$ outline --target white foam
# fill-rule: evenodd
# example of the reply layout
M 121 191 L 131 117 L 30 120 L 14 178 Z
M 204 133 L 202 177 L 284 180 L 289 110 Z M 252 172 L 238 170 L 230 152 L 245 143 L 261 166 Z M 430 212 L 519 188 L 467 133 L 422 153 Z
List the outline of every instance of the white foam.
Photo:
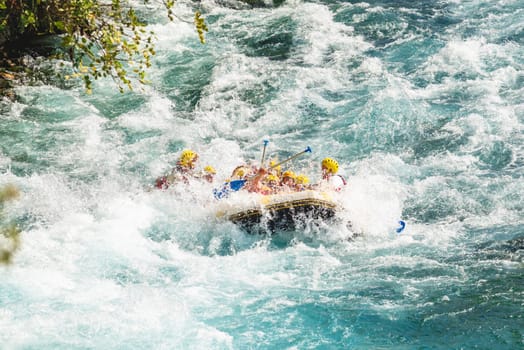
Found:
M 160 95 L 151 93 L 147 102 L 140 109 L 131 111 L 118 117 L 118 121 L 121 126 L 137 131 L 152 130 L 164 130 L 172 127 L 176 122 L 174 117 L 171 112 L 172 104 L 168 99 Z
M 293 1 L 277 8 L 237 11 L 206 3 L 217 17 L 216 28 L 232 19 L 241 30 L 256 30 L 251 24 L 291 15 L 298 25 L 295 40 L 304 42 L 287 61 L 247 56 L 232 42 L 209 45 L 201 50 L 213 55 L 214 70 L 195 111 L 182 115 L 168 98 L 151 86 L 137 92 L 147 101 L 137 109 L 113 118 L 106 118 L 77 91 L 65 92 L 47 87 L 22 89 L 24 99 L 42 98 L 49 113 L 71 108 L 70 120 L 58 122 L 69 140 L 37 156 L 49 157 L 51 168 L 25 176 L 16 176 L 8 171 L 0 175 L 0 183 L 14 182 L 22 191 L 22 197 L 5 208 L 9 217 L 22 218 L 22 247 L 15 256 L 15 264 L 3 273 L 8 301 L 0 311 L 1 344 L 8 348 L 38 347 L 56 343 L 72 347 L 140 347 L 146 345 L 155 348 L 234 348 L 238 337 L 269 338 L 270 329 L 219 327 L 214 322 L 236 322 L 250 317 L 256 321 L 288 311 L 290 317 L 282 322 L 278 335 L 299 334 L 291 307 L 332 301 L 326 291 L 350 291 L 342 297 L 382 312 L 394 320 L 396 308 L 414 307 L 429 284 L 464 282 L 465 271 L 442 262 L 448 251 L 464 249 L 461 239 L 469 226 L 489 228 L 522 222 L 518 193 L 523 193 L 522 182 L 502 172 L 495 178 L 484 178 L 475 152 L 496 140 L 507 143 L 518 159 L 522 128 L 521 112 L 500 92 L 519 84 L 519 66 L 509 65 L 490 72 L 488 60 L 510 60 L 509 46 L 495 45 L 484 39 L 455 39 L 431 58 L 423 68 L 426 75 L 466 73 L 476 78 L 463 82 L 451 78 L 422 88 L 411 86 L 408 79 L 389 73 L 381 59 L 364 57 L 359 68 L 348 70 L 347 61 L 361 55 L 372 46 L 353 34 L 352 27 L 335 22 L 328 6 Z M 353 230 L 365 234 L 349 242 L 344 240 L 352 235 L 346 227 L 323 227 L 321 238 L 315 230 L 297 233 L 294 240 L 275 248 L 271 237 L 247 235 L 231 224 L 215 222 L 211 189 L 221 185 L 233 168 L 250 158 L 259 159 L 263 138 L 270 138 L 269 154 L 294 151 L 302 122 L 297 109 L 306 100 L 328 112 L 309 142 L 315 150 L 310 171 L 318 176 L 318 154 L 335 154 L 340 161 L 340 173 L 347 174 L 348 188 L 338 196 L 346 208 L 342 218 L 353 223 Z M 428 112 L 425 101 L 437 102 L 461 88 L 477 96 L 448 122 L 441 131 L 468 140 L 457 152 L 442 152 L 417 160 L 410 153 L 393 155 L 378 151 L 348 165 L 348 141 L 331 135 L 333 123 L 342 122 L 329 112 L 348 101 L 332 102 L 322 96 L 326 91 L 345 92 L 359 83 L 350 78 L 354 74 L 363 76 L 371 83 L 383 83 L 362 111 L 358 122 L 344 127 L 362 133 L 408 125 L 424 136 L 426 122 L 433 126 L 435 115 Z M 199 152 L 199 167 L 211 163 L 218 171 L 214 185 L 195 181 L 163 191 L 143 192 L 138 183 L 152 180 L 173 166 L 180 152 L 171 149 L 174 142 Z M 409 222 L 400 236 L 394 232 L 409 197 L 429 204 L 433 188 L 454 203 L 453 214 L 435 222 Z M 192 50 L 196 34 L 192 23 L 152 24 L 159 37 L 159 60 L 169 59 L 170 52 Z M 359 292 L 379 281 L 398 282 L 403 301 L 376 300 Z M 240 93 L 266 82 L 274 83 L 279 95 L 262 107 L 244 100 Z M 478 208 L 475 195 L 447 185 L 455 179 L 469 182 L 492 202 L 487 213 L 471 211 L 468 207 Z M 387 273 L 388 267 L 415 270 L 420 266 L 450 272 L 413 278 Z M 149 137 L 126 144 L 125 132 L 153 131 Z M 94 93 L 111 99 L 112 84 L 100 80 Z M 16 102 L 6 118 L 22 118 L 26 104 Z M 399 120 L 388 114 L 372 120 L 366 116 L 386 107 L 399 114 Z M 0 165 L 8 167 L 12 161 L 0 155 Z M 154 67 L 154 76 L 162 77 L 164 67 Z M 70 106 L 55 106 L 56 102 L 66 100 Z M 189 4 L 181 13 L 192 14 Z M 39 120 L 34 122 L 34 130 L 40 130 Z M 369 123 L 369 130 L 358 123 Z M 369 4 L 354 5 L 368 9 Z
M 299 6 L 299 10 L 301 14 L 299 18 L 302 30 L 300 34 L 304 36 L 307 44 L 304 48 L 302 53 L 304 57 L 305 63 L 313 65 L 321 64 L 328 48 L 335 48 L 344 52 L 348 56 L 338 56 L 345 59 L 365 50 L 370 45 L 365 43 L 360 39 L 352 35 L 354 29 L 342 23 L 335 22 L 333 18 L 333 13 L 324 5 L 309 3 L 304 3 Z M 328 36 L 331 40 L 325 40 Z
M 381 236 L 388 235 L 398 226 L 398 222 L 401 217 L 402 207 L 400 199 L 402 195 L 400 186 L 385 177 L 377 175 L 373 176 L 356 176 L 351 177 L 348 189 L 346 190 L 347 195 L 344 199 L 345 208 L 349 213 L 348 217 L 352 224 L 353 228 L 357 232 L 361 232 L 367 235 Z
M 482 75 L 484 74 L 483 64 L 481 58 L 481 52 L 482 48 L 485 44 L 485 40 L 481 38 L 479 39 L 460 40 L 458 39 L 449 41 L 445 47 L 437 54 L 432 57 L 425 66 L 425 71 L 432 74 L 439 71 L 444 71 L 450 74 L 455 74 L 459 72 L 466 71 Z

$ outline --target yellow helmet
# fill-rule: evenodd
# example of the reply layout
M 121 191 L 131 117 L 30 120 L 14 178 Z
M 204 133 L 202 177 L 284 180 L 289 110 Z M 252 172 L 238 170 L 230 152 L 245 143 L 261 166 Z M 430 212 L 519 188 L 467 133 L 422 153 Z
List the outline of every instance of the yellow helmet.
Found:
M 273 167 L 277 164 L 277 160 L 275 159 L 273 160 L 271 160 L 269 164 L 270 168 L 272 168 L 278 172 L 276 173 L 280 173 L 281 171 L 281 167 L 280 165 L 276 167 Z
M 296 180 L 299 185 L 300 184 L 305 184 L 309 183 L 309 178 L 306 176 L 302 174 L 301 174 L 296 177 Z
M 245 176 L 247 172 L 245 167 L 243 166 L 239 166 L 234 170 L 232 175 L 233 177 L 237 177 L 241 178 Z
M 286 170 L 282 175 L 282 178 L 289 177 L 295 179 L 296 176 L 295 176 L 294 172 L 290 170 Z
M 216 171 L 212 166 L 208 165 L 204 167 L 204 172 L 208 174 L 216 174 Z
M 277 176 L 273 174 L 269 174 L 268 176 L 267 174 L 266 181 L 268 182 L 273 181 L 278 182 L 278 180 L 279 180 Z
M 192 163 L 198 158 L 198 154 L 191 150 L 187 149 L 183 151 L 180 156 L 179 161 L 183 166 L 187 166 Z
M 326 158 L 322 160 L 322 168 L 323 168 L 327 170 L 332 174 L 336 174 L 338 171 L 339 166 L 337 161 L 331 158 Z

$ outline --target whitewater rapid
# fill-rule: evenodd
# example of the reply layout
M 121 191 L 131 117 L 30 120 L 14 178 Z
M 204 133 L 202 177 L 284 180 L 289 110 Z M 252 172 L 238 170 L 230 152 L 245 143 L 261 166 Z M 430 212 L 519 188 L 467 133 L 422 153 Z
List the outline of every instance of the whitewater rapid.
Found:
M 95 82 L 92 96 L 85 94 L 81 85 L 60 80 L 17 87 L 17 100 L 0 102 L 0 185 L 12 183 L 20 189 L 21 197 L 4 208 L 5 218 L 20 226 L 22 243 L 12 265 L 0 268 L 0 349 L 275 349 L 470 348 L 515 349 L 523 347 L 522 321 L 523 270 L 522 259 L 524 170 L 524 87 L 523 10 L 520 1 L 381 2 L 289 1 L 279 6 L 239 9 L 236 3 L 207 1 L 197 3 L 208 22 L 207 45 L 201 45 L 191 23 L 166 21 L 157 13 L 145 12 L 158 39 L 149 85 L 121 95 L 109 79 Z M 284 159 L 311 145 L 313 154 L 295 159 L 290 166 L 318 182 L 322 157 L 335 157 L 348 181 L 342 217 L 353 224 L 306 230 L 289 235 L 251 235 L 215 217 L 213 191 L 242 162 L 260 159 L 264 139 L 269 139 L 268 157 Z M 150 189 L 155 179 L 169 171 L 185 147 L 199 153 L 199 166 L 212 165 L 217 169 L 216 183 L 158 191 Z M 195 3 L 177 3 L 177 14 L 190 19 Z M 401 235 L 394 232 L 400 218 L 408 223 Z

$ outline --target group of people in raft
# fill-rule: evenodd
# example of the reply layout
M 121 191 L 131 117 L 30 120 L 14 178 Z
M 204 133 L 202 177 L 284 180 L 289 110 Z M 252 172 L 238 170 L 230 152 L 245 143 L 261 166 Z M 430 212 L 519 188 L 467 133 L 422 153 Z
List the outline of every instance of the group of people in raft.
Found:
M 227 182 L 235 180 L 245 180 L 245 184 L 241 189 L 266 195 L 286 192 L 294 192 L 317 188 L 321 186 L 326 186 L 332 190 L 339 191 L 346 185 L 346 181 L 343 176 L 337 174 L 339 167 L 338 163 L 335 159 L 327 157 L 323 159 L 321 163 L 322 179 L 319 184 L 310 184 L 308 177 L 302 174 L 296 174 L 290 170 L 282 171 L 281 165 L 277 165 L 276 161 L 271 161 L 268 168 L 246 165 L 241 165 L 235 168 Z M 170 186 L 176 183 L 189 183 L 189 180 L 193 178 L 213 182 L 217 171 L 212 166 L 207 165 L 199 172 L 195 170 L 199 156 L 196 152 L 188 149 L 182 151 L 176 164 L 169 174 L 157 178 L 154 186 L 158 189 L 166 189 Z

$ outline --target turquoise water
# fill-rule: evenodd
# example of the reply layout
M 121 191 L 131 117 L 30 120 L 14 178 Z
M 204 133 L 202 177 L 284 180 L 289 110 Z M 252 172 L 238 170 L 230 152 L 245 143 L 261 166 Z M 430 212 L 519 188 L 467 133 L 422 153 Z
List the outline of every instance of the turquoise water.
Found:
M 0 349 L 523 349 L 524 132 L 524 7 L 521 1 L 451 1 L 285 2 L 277 7 L 245 9 L 227 1 L 199 3 L 210 27 L 206 45 L 200 45 L 190 23 L 166 23 L 156 14 L 149 15 L 158 39 L 150 86 L 121 95 L 110 81 L 98 81 L 91 96 L 73 84 L 30 85 L 17 88 L 18 101 L 0 103 L 0 184 L 15 183 L 23 196 L 7 208 L 7 216 L 22 228 L 22 246 L 12 266 L 0 269 Z M 212 185 L 193 184 L 190 190 L 179 188 L 164 192 L 147 191 L 147 186 L 172 166 L 183 148 L 190 147 L 200 154 L 201 165 L 213 164 L 222 180 L 242 160 L 259 159 L 264 138 L 269 138 L 268 154 L 282 159 L 311 145 L 313 153 L 292 163 L 318 180 L 318 164 L 325 155 L 337 158 L 350 185 L 341 197 L 346 209 L 339 215 L 353 224 L 306 228 L 299 232 L 252 236 L 214 218 Z M 177 3 L 180 16 L 191 16 L 190 3 Z M 401 217 L 408 225 L 399 236 L 394 230 Z

